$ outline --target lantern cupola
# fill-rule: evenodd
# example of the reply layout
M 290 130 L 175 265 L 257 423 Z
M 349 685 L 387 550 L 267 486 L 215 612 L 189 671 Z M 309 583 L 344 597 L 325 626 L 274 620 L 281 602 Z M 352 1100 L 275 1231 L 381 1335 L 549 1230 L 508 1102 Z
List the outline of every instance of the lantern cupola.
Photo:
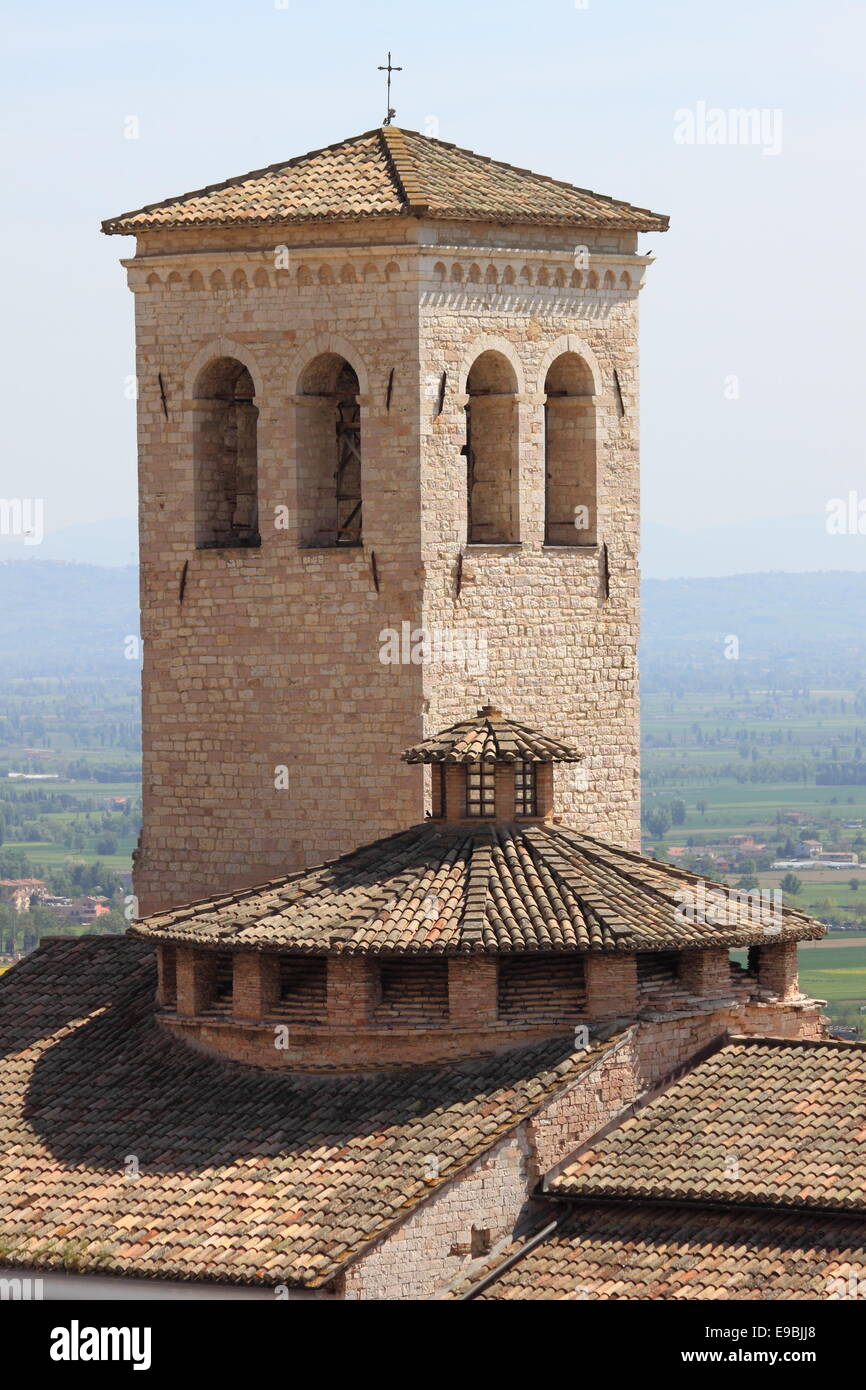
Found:
M 547 821 L 553 817 L 553 764 L 557 762 L 581 763 L 582 755 L 574 749 L 509 718 L 493 705 L 482 706 L 474 718 L 461 721 L 404 751 L 402 756 L 405 762 L 432 765 L 431 818 L 459 824 L 483 821 Z

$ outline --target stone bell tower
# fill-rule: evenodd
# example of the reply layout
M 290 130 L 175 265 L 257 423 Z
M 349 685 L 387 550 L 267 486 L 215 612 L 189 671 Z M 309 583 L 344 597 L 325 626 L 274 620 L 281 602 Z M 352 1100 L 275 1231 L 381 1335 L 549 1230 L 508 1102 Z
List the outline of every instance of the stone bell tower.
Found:
M 578 748 L 584 759 L 563 777 L 555 809 L 569 825 L 626 845 L 637 843 L 639 789 L 637 679 L 639 497 L 637 299 L 648 260 L 637 251 L 638 232 L 665 230 L 665 217 L 388 125 L 319 151 L 108 220 L 105 232 L 136 236 L 136 255 L 124 262 L 136 300 L 143 672 L 144 828 L 134 876 L 142 913 L 273 878 L 420 821 L 430 797 L 429 769 L 406 764 L 395 781 L 388 754 L 489 701 Z

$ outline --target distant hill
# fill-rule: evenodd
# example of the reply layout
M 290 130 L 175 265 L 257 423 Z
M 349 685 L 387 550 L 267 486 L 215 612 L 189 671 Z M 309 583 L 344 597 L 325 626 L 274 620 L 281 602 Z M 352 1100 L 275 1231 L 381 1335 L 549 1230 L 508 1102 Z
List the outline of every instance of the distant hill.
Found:
M 761 686 L 781 690 L 806 686 L 861 689 L 866 687 L 866 572 L 830 572 L 822 573 L 763 573 L 711 578 L 644 580 L 642 588 L 643 611 L 641 657 L 643 689 L 668 689 L 675 680 L 694 690 Z
M 691 689 L 812 686 L 859 688 L 866 686 L 866 572 L 774 573 L 698 579 L 644 580 L 643 589 L 642 677 L 644 690 L 667 688 L 676 680 Z M 123 659 L 124 638 L 138 632 L 138 585 L 135 567 L 115 568 L 32 559 L 0 562 L 0 675 L 133 675 L 137 664 Z M 725 658 L 728 638 L 738 639 L 739 659 Z
M 124 657 L 124 637 L 138 633 L 138 575 L 135 567 L 114 568 L 31 559 L 0 562 L 0 676 L 128 676 L 137 682 L 139 664 Z

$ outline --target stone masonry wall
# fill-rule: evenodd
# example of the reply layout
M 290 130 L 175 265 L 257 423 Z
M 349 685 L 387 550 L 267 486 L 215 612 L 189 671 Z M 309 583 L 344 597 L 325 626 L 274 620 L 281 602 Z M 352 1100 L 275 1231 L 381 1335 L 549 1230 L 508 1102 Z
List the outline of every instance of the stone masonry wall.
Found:
M 425 668 L 426 729 L 433 732 L 484 702 L 494 703 L 507 714 L 581 749 L 585 763 L 557 768 L 555 809 L 568 825 L 632 847 L 639 845 L 639 793 L 637 653 L 639 618 L 639 518 L 637 285 L 640 274 L 628 256 L 606 257 L 615 266 L 616 286 L 608 289 L 570 288 L 573 258 L 562 249 L 556 258 L 537 252 L 530 285 L 523 281 L 519 258 L 502 250 L 479 257 L 482 283 L 466 283 L 470 256 L 430 251 L 427 283 L 421 297 L 421 367 L 422 495 L 438 501 L 424 511 L 425 627 L 466 633 L 466 648 L 484 643 L 486 668 L 477 672 L 442 665 Z M 520 457 L 519 546 L 465 546 L 466 468 L 460 450 L 465 441 L 466 376 L 473 360 L 486 349 L 506 355 L 518 379 L 517 411 Z M 549 365 L 564 351 L 579 355 L 593 372 L 598 444 L 598 545 L 569 548 L 544 545 L 544 387 Z M 442 414 L 435 413 L 435 385 L 444 369 L 449 383 Z M 502 283 L 509 264 L 517 270 L 517 285 Z M 499 284 L 484 283 L 489 264 L 498 272 Z M 463 282 L 453 282 L 454 265 L 465 266 Z M 604 601 L 605 544 L 610 596 Z M 624 415 L 613 378 L 617 370 Z M 556 275 L 567 280 L 568 289 L 555 284 Z M 537 283 L 546 266 L 549 284 Z M 446 272 L 437 283 L 435 264 Z M 631 286 L 619 282 L 630 271 Z
M 636 844 L 638 795 L 636 668 L 638 507 L 636 294 L 643 266 L 627 237 L 595 238 L 592 261 L 616 283 L 611 289 L 571 283 L 572 250 L 551 232 L 448 228 L 465 246 L 446 251 L 435 227 L 405 220 L 344 227 L 148 234 L 127 266 L 136 301 L 142 571 L 144 826 L 134 879 L 141 913 L 261 881 L 326 858 L 422 819 L 424 773 L 397 761 L 401 748 L 493 698 L 505 711 L 585 750 L 586 768 L 562 768 L 556 806 L 570 823 L 625 843 Z M 360 379 L 365 541 L 360 549 L 300 548 L 297 444 L 301 373 L 323 351 L 343 355 Z M 242 361 L 253 379 L 258 417 L 260 549 L 196 550 L 193 464 L 194 388 L 199 372 L 220 354 Z M 603 603 L 603 551 L 543 549 L 542 393 L 548 362 L 565 346 L 588 355 L 598 390 L 600 539 L 607 543 L 611 596 Z M 465 549 L 465 387 L 473 356 L 490 346 L 509 354 L 518 382 L 520 549 Z M 404 625 L 484 636 L 486 670 L 474 672 L 435 657 L 428 666 L 381 664 L 381 633 Z M 479 246 L 499 282 L 471 280 Z M 459 263 L 467 283 L 451 288 L 438 278 Z M 288 266 L 277 269 L 274 245 L 286 245 Z M 623 416 L 611 373 L 619 371 Z
M 380 630 L 415 621 L 421 609 L 419 486 L 417 463 L 417 295 L 393 250 L 335 246 L 309 260 L 292 249 L 288 269 L 275 271 L 273 232 L 268 247 L 254 252 L 231 245 L 211 255 L 187 239 L 188 252 L 129 264 L 136 305 L 142 575 L 144 826 L 135 879 L 141 913 L 281 875 L 422 819 L 421 775 L 398 762 L 399 750 L 419 737 L 422 693 L 419 668 L 380 663 Z M 303 368 L 327 350 L 345 357 L 359 376 L 364 480 L 363 549 L 300 549 L 295 434 L 304 406 L 295 398 Z M 195 549 L 193 472 L 194 386 L 199 369 L 221 354 L 245 363 L 255 383 L 258 424 L 260 549 Z

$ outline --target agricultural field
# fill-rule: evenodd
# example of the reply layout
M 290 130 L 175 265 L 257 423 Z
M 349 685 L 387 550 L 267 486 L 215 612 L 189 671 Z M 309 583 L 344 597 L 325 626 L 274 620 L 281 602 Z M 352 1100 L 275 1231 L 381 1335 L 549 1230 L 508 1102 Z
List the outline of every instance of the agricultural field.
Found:
M 834 1023 L 866 1032 L 866 943 L 866 702 L 861 689 L 654 691 L 644 694 L 642 702 L 643 850 L 711 878 L 750 889 L 782 889 L 782 901 L 827 923 L 832 934 L 822 942 L 805 944 L 800 949 L 801 989 L 825 1000 Z M 806 841 L 828 852 L 856 856 L 858 862 L 838 869 L 813 866 Z M 809 864 L 791 871 L 771 866 L 786 858 Z

